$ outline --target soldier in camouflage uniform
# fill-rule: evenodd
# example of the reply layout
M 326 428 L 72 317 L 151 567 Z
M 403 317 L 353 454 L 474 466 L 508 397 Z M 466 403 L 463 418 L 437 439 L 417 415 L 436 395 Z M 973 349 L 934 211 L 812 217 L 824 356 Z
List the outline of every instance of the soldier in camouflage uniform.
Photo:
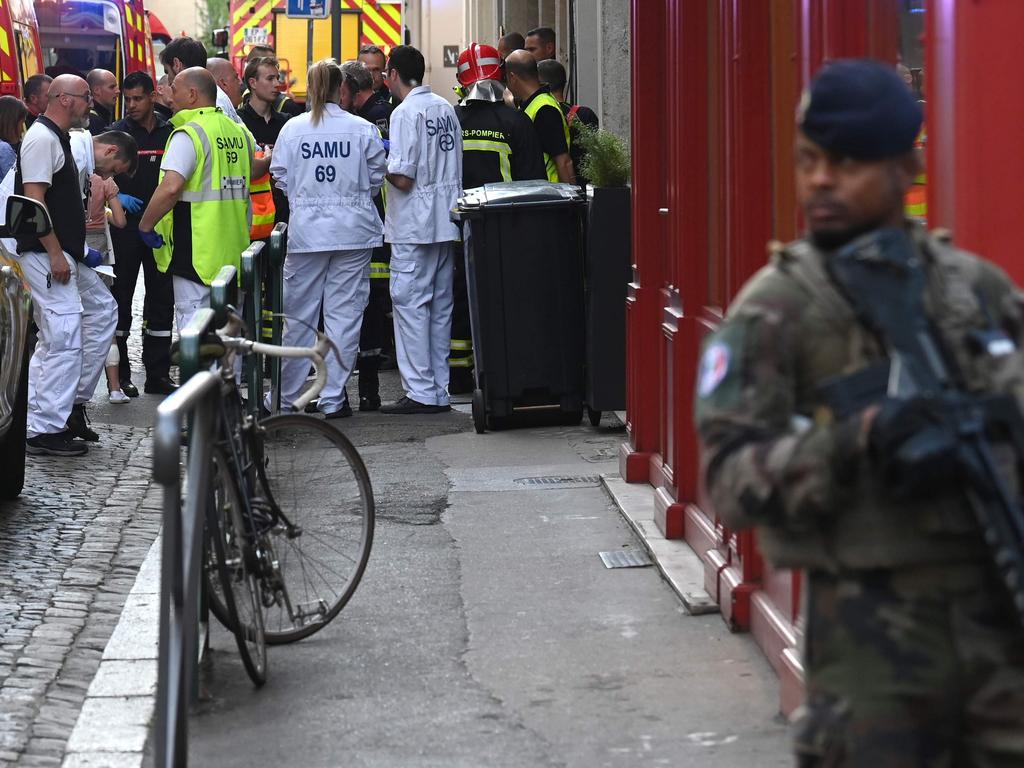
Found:
M 821 71 L 801 104 L 796 164 L 797 188 L 809 231 L 806 238 L 775 249 L 770 262 L 741 289 L 721 326 L 706 340 L 697 386 L 696 410 L 705 482 L 719 517 L 733 530 L 756 526 L 763 555 L 776 567 L 804 569 L 806 702 L 795 718 L 795 747 L 799 766 L 1024 766 L 1024 632 L 961 487 L 946 480 L 940 465 L 920 467 L 919 483 L 900 494 L 880 476 L 881 454 L 913 435 L 914 420 L 888 400 L 841 420 L 823 406 L 819 385 L 886 358 L 878 340 L 860 324 L 826 269 L 831 253 L 857 237 L 883 227 L 908 227 L 929 277 L 924 300 L 934 328 L 972 392 L 1011 392 L 1024 402 L 1024 364 L 1018 350 L 998 357 L 972 351 L 965 335 L 972 329 L 997 327 L 1018 345 L 1024 340 L 1024 304 L 1020 293 L 1001 270 L 904 219 L 902 199 L 918 171 L 912 147 L 921 122 L 920 109 L 895 70 L 872 61 L 835 61 Z

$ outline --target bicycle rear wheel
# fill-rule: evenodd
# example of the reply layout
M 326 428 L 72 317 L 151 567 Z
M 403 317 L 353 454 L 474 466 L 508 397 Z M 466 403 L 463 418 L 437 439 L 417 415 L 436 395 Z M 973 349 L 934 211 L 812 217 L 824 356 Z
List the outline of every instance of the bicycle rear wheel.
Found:
M 220 446 L 213 448 L 212 487 L 212 503 L 208 506 L 207 523 L 208 544 L 206 557 L 207 581 L 210 588 L 210 604 L 219 608 L 213 612 L 235 636 L 240 655 L 248 675 L 257 687 L 265 683 L 267 666 L 266 643 L 263 621 L 261 580 L 257 576 L 256 559 L 251 537 L 244 533 L 247 529 L 241 500 L 231 473 L 231 464 Z
M 277 576 L 272 599 L 265 599 L 264 625 L 268 644 L 290 643 L 313 634 L 335 618 L 352 596 L 364 572 L 372 545 L 375 514 L 371 483 L 363 461 L 351 443 L 338 429 L 318 418 L 300 413 L 274 416 L 261 421 L 256 448 L 260 477 L 275 524 L 261 536 L 262 545 L 270 551 Z

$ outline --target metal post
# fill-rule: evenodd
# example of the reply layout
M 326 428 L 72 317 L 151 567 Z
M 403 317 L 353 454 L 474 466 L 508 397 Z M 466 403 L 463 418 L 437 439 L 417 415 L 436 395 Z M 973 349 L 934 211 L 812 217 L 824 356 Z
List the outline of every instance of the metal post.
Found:
M 281 345 L 283 336 L 283 265 L 285 257 L 285 238 L 287 223 L 281 222 L 276 224 L 269 239 L 270 247 L 270 255 L 268 261 L 268 282 L 270 286 L 272 319 L 271 328 L 271 344 Z M 280 392 L 281 358 L 275 356 L 271 361 L 271 390 L 272 394 L 271 409 L 275 413 L 280 411 Z
M 241 256 L 243 303 L 243 319 L 250 337 L 255 341 L 262 341 L 262 297 L 263 261 L 262 254 L 265 244 L 261 241 L 251 243 Z M 253 352 L 245 358 L 246 371 L 248 386 L 248 409 L 251 415 L 258 415 L 259 406 L 263 393 L 263 356 Z
M 220 269 L 210 285 L 210 304 L 214 311 L 214 329 L 222 328 L 227 322 L 228 307 L 237 307 L 238 281 L 238 271 L 233 265 L 225 265 Z
M 190 371 L 187 381 L 158 406 L 153 451 L 153 478 L 163 489 L 163 527 L 157 699 L 156 705 L 155 762 L 157 768 L 176 768 L 187 765 L 188 707 L 198 691 L 198 657 L 202 647 L 199 636 L 199 597 L 202 587 L 202 537 L 209 492 L 213 434 L 216 428 L 217 404 L 221 380 L 219 371 L 199 371 L 199 341 L 209 329 L 214 316 L 213 309 L 202 309 L 181 332 L 182 372 Z M 182 424 L 186 417 L 192 421 L 188 445 L 187 476 L 188 491 L 183 504 L 180 464 Z
M 330 4 L 331 30 L 331 55 L 334 60 L 340 62 L 341 58 L 341 0 L 327 0 Z
M 314 55 L 313 51 L 314 45 L 314 22 L 312 18 L 307 20 L 307 70 L 313 66 L 314 62 Z

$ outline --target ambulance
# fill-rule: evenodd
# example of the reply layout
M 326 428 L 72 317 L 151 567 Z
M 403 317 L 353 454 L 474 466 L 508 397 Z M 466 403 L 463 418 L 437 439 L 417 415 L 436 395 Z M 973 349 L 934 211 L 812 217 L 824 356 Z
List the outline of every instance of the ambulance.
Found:
M 11 95 L 21 98 L 23 85 L 27 78 L 42 71 L 43 67 L 36 16 L 31 0 L 0 0 L 0 95 Z
M 74 73 L 84 75 L 94 68 L 106 69 L 114 74 L 120 83 L 129 72 L 144 71 L 155 78 L 155 65 L 149 23 L 142 0 L 36 0 L 34 4 L 38 30 L 38 38 L 43 67 L 48 74 Z M 122 106 L 119 99 L 114 118 L 121 118 Z M 4 5 L 12 0 L 0 0 Z

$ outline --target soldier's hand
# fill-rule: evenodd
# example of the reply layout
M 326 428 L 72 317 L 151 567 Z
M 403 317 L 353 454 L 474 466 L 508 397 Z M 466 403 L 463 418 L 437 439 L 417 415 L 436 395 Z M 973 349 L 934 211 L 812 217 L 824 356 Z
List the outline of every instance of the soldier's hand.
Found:
M 941 399 L 922 397 L 908 398 L 886 398 L 871 418 L 868 430 L 868 452 L 891 493 L 898 498 L 911 498 L 927 496 L 942 492 L 959 478 L 958 441 L 954 424 L 950 421 L 950 405 Z
M 68 283 L 71 277 L 71 266 L 62 252 L 58 255 L 50 254 L 50 273 L 54 281 L 64 284 Z

